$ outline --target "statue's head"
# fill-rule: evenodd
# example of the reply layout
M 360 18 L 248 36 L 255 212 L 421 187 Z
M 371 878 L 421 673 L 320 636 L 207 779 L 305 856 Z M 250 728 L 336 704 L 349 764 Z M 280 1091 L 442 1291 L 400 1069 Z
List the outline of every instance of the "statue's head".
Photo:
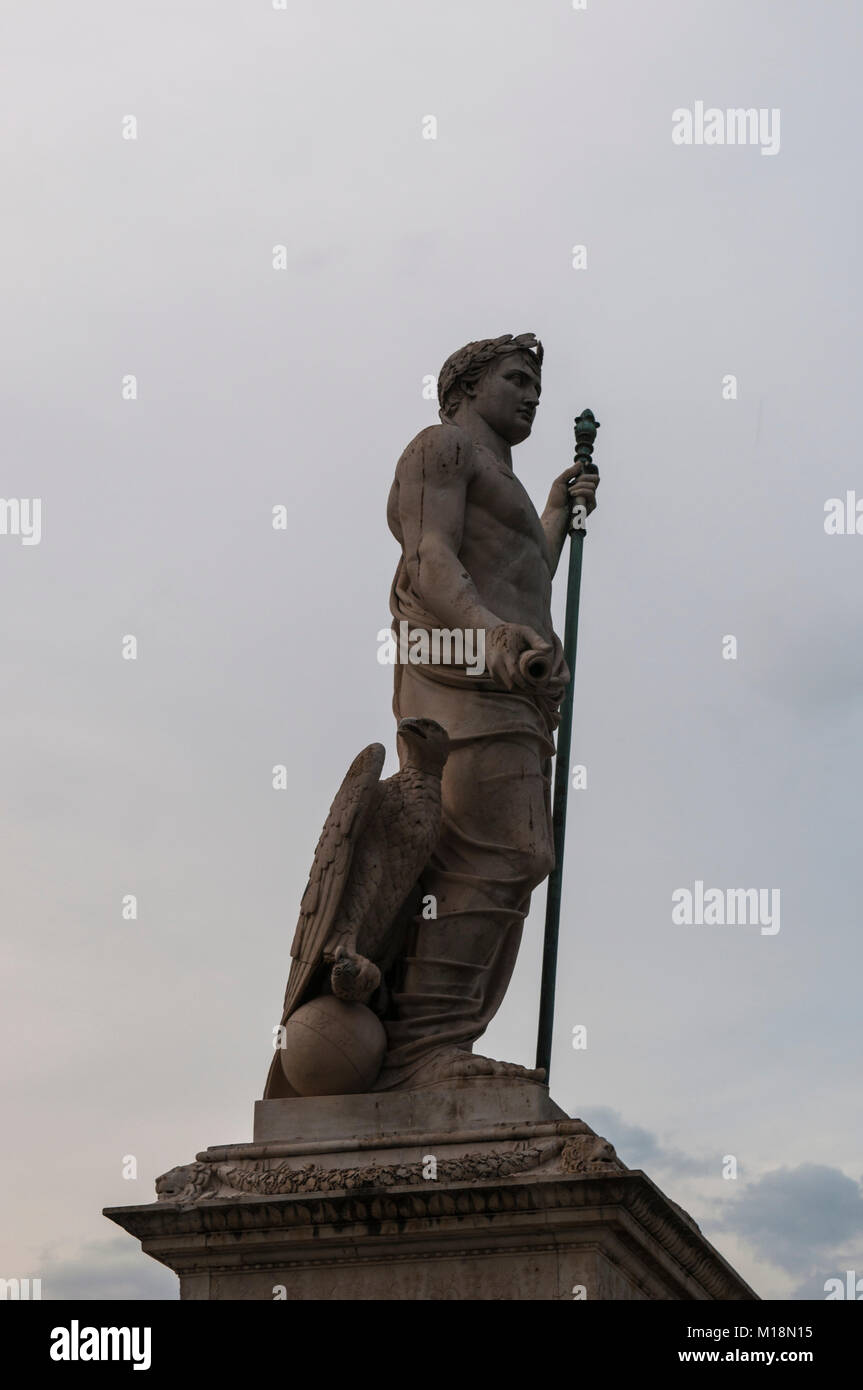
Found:
M 467 411 L 474 411 L 510 445 L 521 443 L 530 433 L 539 401 L 543 346 L 532 333 L 474 341 L 451 355 L 444 364 L 437 379 L 441 421 L 457 421 Z

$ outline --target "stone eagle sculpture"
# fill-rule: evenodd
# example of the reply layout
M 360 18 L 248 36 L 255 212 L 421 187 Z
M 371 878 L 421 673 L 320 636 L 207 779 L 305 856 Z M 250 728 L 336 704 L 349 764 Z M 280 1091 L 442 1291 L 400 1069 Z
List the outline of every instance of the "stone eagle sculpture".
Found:
M 443 726 L 427 718 L 403 718 L 396 729 L 400 771 L 384 781 L 379 780 L 386 754 L 382 744 L 371 743 L 353 761 L 334 800 L 318 842 L 291 949 L 292 962 L 282 1010 L 282 1026 L 303 1003 L 329 991 L 344 1000 L 367 1003 L 382 984 L 381 978 L 397 954 L 401 912 L 438 840 L 441 829 L 441 775 L 448 756 L 449 740 Z M 291 1094 L 275 1053 L 264 1092 L 265 1100 Z

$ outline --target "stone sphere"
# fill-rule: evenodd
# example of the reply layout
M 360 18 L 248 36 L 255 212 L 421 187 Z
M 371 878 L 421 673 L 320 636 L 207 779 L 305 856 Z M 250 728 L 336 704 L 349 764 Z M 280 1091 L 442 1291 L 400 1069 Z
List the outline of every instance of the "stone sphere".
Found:
M 379 1073 L 386 1048 L 386 1031 L 377 1016 L 365 1004 L 344 1001 L 333 995 L 324 995 L 300 1007 L 285 1023 L 284 1045 L 280 1050 L 282 1068 L 287 1081 L 300 1096 L 345 1095 L 368 1091 Z

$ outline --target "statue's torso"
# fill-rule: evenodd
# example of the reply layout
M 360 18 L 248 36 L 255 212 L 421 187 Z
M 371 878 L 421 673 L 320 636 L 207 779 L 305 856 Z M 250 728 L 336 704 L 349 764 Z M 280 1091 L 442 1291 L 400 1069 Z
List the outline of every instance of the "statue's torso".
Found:
M 474 442 L 471 446 L 470 473 L 465 495 L 462 535 L 457 555 L 475 585 L 482 603 L 504 622 L 528 624 L 548 639 L 553 635 L 550 607 L 552 578 L 549 554 L 541 521 L 531 500 L 520 480 L 485 446 Z M 395 538 L 403 545 L 399 512 L 399 484 L 398 473 L 389 497 L 388 521 Z M 420 606 L 434 615 L 434 593 L 417 594 Z M 403 460 L 422 438 L 425 447 L 430 447 L 429 429 L 407 448 Z
M 541 522 L 532 501 L 517 476 L 509 470 L 483 445 L 474 445 L 474 476 L 467 490 L 464 530 L 459 556 L 475 584 L 484 603 L 504 621 L 528 624 L 545 636 L 551 636 L 551 575 L 547 546 Z

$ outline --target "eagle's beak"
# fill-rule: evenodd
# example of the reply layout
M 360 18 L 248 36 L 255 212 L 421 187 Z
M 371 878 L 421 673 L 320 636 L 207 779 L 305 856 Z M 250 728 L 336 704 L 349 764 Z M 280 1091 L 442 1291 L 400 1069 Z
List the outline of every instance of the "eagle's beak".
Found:
M 401 721 L 403 732 L 410 732 L 424 740 L 428 737 L 425 732 L 416 721 L 408 718 Z

